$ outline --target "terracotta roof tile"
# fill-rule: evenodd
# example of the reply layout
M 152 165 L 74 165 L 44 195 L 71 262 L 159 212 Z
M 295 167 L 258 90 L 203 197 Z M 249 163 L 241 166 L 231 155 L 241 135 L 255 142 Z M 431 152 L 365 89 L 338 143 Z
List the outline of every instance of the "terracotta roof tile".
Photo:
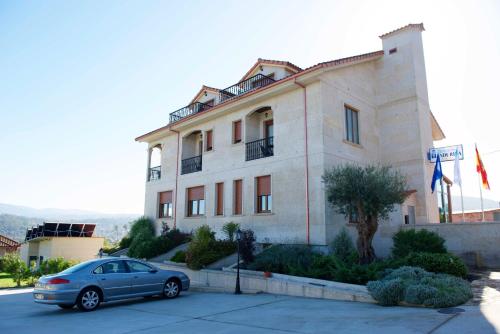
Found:
M 278 65 L 288 67 L 298 72 L 302 71 L 302 69 L 296 65 L 292 63 L 287 61 L 273 60 L 258 58 L 257 62 L 248 70 L 242 78 L 241 80 L 242 80 L 246 79 L 255 68 L 261 65 Z
M 383 38 L 406 29 L 417 29 L 421 31 L 425 31 L 425 29 L 422 22 L 418 24 L 409 24 L 405 26 L 399 28 L 379 36 L 381 38 Z

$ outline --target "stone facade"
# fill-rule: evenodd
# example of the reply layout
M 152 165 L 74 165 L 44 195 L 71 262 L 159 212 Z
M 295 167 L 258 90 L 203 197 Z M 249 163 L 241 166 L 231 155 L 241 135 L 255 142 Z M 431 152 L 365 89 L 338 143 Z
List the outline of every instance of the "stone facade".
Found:
M 433 146 L 433 141 L 445 138 L 429 108 L 422 40 L 423 25 L 410 25 L 381 37 L 383 50 L 363 55 L 319 64 L 304 70 L 285 62 L 259 60 L 243 79 L 259 74 L 271 76 L 276 82 L 225 101 L 217 90 L 205 87 L 197 95 L 194 102 L 207 102 L 213 99 L 214 107 L 174 122 L 137 138 L 138 141 L 148 143 L 148 177 L 145 194 L 145 215 L 155 220 L 159 232 L 163 223 L 190 231 L 205 223 L 219 232 L 224 223 L 232 221 L 255 231 L 258 241 L 326 245 L 346 222 L 345 218 L 335 213 L 326 200 L 321 177 L 332 166 L 345 163 L 367 164 L 372 163 L 389 164 L 407 174 L 411 194 L 403 205 L 397 207 L 386 223 L 396 226 L 406 223 L 435 223 L 439 221 L 436 196 L 429 192 L 433 166 L 426 159 L 426 151 Z M 264 123 L 273 119 L 273 155 L 247 161 L 246 147 L 251 142 L 265 137 Z M 271 175 L 272 211 L 263 213 L 257 211 L 256 177 Z M 204 215 L 189 217 L 187 188 L 204 186 Z M 346 106 L 355 110 L 358 116 L 359 144 L 347 141 Z M 159 192 L 173 191 L 172 217 L 159 218 L 160 205 Z M 151 153 L 154 147 L 161 147 L 161 178 L 150 179 Z M 183 160 L 201 154 L 202 166 L 200 171 L 182 174 Z M 234 180 L 242 180 L 242 214 L 234 214 Z M 224 182 L 223 203 L 223 215 L 216 215 L 216 183 Z M 234 143 L 234 121 L 241 121 L 242 142 Z M 206 151 L 206 131 L 212 131 L 213 150 Z

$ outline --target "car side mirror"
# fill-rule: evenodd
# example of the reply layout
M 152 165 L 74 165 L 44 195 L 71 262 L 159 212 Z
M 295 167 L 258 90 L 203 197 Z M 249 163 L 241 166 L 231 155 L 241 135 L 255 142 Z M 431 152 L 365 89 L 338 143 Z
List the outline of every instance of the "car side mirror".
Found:
M 150 269 L 149 272 L 152 273 L 157 273 L 158 271 L 159 270 L 152 268 L 154 269 Z

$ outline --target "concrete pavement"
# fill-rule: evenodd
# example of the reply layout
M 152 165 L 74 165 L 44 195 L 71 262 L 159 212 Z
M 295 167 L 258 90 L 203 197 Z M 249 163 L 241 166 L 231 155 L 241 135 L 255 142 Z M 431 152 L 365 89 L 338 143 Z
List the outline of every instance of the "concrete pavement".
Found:
M 494 304 L 460 307 L 466 311 L 459 314 L 444 314 L 432 309 L 401 307 L 383 307 L 373 304 L 302 298 L 264 294 L 235 296 L 230 294 L 189 292 L 174 300 L 165 300 L 157 298 L 149 300 L 142 299 L 108 304 L 104 304 L 96 312 L 84 313 L 77 310 L 61 310 L 57 307 L 34 304 L 30 293 L 27 289 L 18 291 L 23 293 L 8 293 L 4 290 L 0 290 L 0 333 L 38 333 L 118 333 L 245 333 L 353 333 L 497 333 L 500 329 L 500 305 Z

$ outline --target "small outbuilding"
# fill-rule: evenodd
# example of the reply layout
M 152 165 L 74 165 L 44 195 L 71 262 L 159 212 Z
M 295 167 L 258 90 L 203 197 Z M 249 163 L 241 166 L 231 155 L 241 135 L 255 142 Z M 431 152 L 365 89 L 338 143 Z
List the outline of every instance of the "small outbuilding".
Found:
M 62 257 L 68 260 L 84 261 L 96 258 L 100 250 L 104 244 L 104 238 L 93 236 L 96 224 L 78 224 L 51 222 L 47 222 L 27 230 L 25 240 L 21 245 L 20 256 L 28 265 L 34 261 L 39 265 L 44 260 L 51 258 Z
M 0 235 L 0 257 L 2 257 L 6 254 L 12 252 L 16 252 L 19 248 L 20 247 L 20 243 L 16 241 L 2 235 Z

